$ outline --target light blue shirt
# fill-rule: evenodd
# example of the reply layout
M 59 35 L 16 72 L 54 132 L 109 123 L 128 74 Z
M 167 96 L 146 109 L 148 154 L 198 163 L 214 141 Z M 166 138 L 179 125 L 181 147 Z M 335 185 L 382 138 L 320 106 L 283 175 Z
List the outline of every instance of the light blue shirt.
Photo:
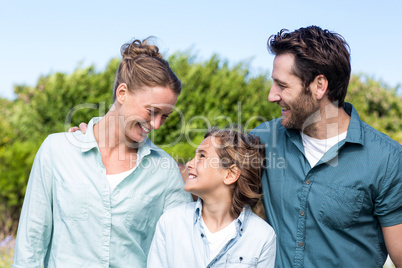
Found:
M 100 120 L 95 118 L 89 122 L 86 135 L 80 132 L 51 134 L 43 143 L 36 156 L 31 172 L 20 219 L 14 258 L 14 268 L 42 267 L 43 262 L 46 267 L 146 267 L 147 255 L 158 219 L 166 209 L 191 201 L 191 196 L 183 190 L 183 181 L 176 163 L 170 156 L 147 139 L 138 149 L 136 167 L 131 174 L 127 177 L 111 192 L 106 177 L 106 172 L 93 131 L 93 124 Z
M 148 267 L 152 268 L 157 267 L 183 268 L 212 267 L 274 267 L 276 250 L 276 236 L 271 226 L 252 212 L 249 208 L 244 209 L 236 220 L 236 233 L 215 257 L 209 255 L 210 251 L 207 238 L 201 223 L 202 207 L 201 198 L 198 201 L 180 206 L 167 211 L 161 217 L 158 223 L 152 243 L 148 258 Z
M 268 223 L 272 225 L 278 237 L 276 267 L 383 267 L 387 254 L 381 227 L 402 224 L 402 146 L 360 120 L 357 112 L 351 104 L 345 103 L 345 112 L 351 116 L 346 138 L 328 150 L 316 165 L 311 167 L 305 153 L 300 131 L 285 129 L 279 119 L 264 123 L 253 130 L 252 134 L 258 135 L 266 146 L 266 167 L 262 173 L 263 199 Z

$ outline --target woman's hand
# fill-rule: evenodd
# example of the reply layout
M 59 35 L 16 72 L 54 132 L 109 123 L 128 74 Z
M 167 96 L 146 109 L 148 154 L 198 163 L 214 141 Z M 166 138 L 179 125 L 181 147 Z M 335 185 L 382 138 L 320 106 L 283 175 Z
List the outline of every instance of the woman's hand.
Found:
M 71 133 L 79 130 L 83 133 L 85 134 L 87 130 L 87 124 L 83 122 L 79 124 L 79 127 L 74 126 L 74 127 L 69 128 L 68 132 Z

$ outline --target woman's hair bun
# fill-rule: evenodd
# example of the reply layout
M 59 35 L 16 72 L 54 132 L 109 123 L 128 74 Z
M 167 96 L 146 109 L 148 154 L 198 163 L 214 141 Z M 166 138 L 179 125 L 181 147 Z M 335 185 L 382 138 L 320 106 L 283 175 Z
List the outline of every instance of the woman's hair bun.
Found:
M 147 55 L 151 57 L 163 58 L 161 57 L 163 56 L 159 53 L 159 49 L 156 45 L 150 44 L 150 42 L 153 37 L 148 37 L 142 41 L 138 39 L 135 39 L 134 41 L 123 44 L 121 48 L 121 53 L 123 60 L 130 60 L 140 55 Z

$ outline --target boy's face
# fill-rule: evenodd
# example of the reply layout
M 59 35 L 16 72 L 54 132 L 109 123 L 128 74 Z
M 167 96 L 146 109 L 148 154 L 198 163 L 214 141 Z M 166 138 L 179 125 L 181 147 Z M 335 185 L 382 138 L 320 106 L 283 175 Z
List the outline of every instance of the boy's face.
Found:
M 189 175 L 185 183 L 184 190 L 192 193 L 202 198 L 206 195 L 212 195 L 227 187 L 223 181 L 228 172 L 220 166 L 220 160 L 215 148 L 220 145 L 215 137 L 210 136 L 203 140 L 197 149 L 195 157 L 187 163 L 188 171 Z

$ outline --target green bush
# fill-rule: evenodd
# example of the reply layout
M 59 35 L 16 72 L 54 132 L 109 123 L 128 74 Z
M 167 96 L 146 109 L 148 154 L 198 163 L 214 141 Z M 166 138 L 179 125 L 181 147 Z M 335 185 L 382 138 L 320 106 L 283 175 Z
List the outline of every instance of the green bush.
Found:
M 119 60 L 113 58 L 101 73 L 92 66 L 85 68 L 78 67 L 72 74 L 55 73 L 40 77 L 34 87 L 23 85 L 15 86 L 16 100 L 0 99 L 0 228 L 0 240 L 10 234 L 15 234 L 28 178 L 35 154 L 45 137 L 51 133 L 65 131 L 71 126 L 84 122 L 95 116 L 103 116 L 109 109 L 112 103 L 112 87 Z M 222 127 L 231 123 L 242 124 L 248 131 L 263 122 L 280 116 L 280 108 L 269 103 L 267 98 L 272 81 L 267 73 L 251 76 L 248 65 L 244 62 L 231 66 L 228 61 L 220 59 L 216 54 L 206 61 L 198 62 L 195 56 L 188 53 L 174 53 L 169 59 L 171 67 L 181 80 L 183 85 L 183 90 L 180 96 L 175 110 L 166 122 L 156 133 L 152 132 L 149 136 L 152 141 L 172 155 L 178 162 L 186 162 L 194 156 L 194 152 L 209 127 L 214 126 Z M 347 101 L 352 102 L 364 121 L 402 143 L 402 98 L 396 94 L 396 89 L 390 88 L 364 76 L 352 76 Z

